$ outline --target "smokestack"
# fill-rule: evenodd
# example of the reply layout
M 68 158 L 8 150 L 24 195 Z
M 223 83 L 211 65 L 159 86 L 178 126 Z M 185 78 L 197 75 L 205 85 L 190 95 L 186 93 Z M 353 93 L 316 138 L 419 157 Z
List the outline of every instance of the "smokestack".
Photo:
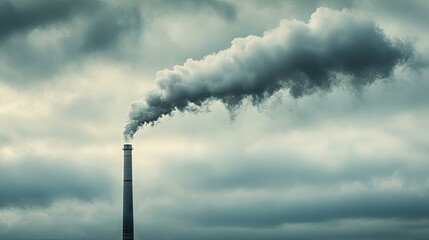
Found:
M 133 201 L 132 178 L 132 144 L 124 144 L 123 148 L 124 152 L 124 175 L 123 198 L 123 240 L 133 240 L 134 238 L 133 210 Z

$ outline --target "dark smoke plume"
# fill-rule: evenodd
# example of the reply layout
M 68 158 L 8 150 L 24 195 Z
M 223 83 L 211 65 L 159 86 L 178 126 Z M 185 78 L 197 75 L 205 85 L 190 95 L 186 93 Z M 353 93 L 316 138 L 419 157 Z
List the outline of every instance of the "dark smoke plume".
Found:
M 255 106 L 265 100 L 281 89 L 286 88 L 294 98 L 317 91 L 327 91 L 342 78 L 347 78 L 351 87 L 359 88 L 391 74 L 395 66 L 408 60 L 412 54 L 412 49 L 408 44 L 395 40 L 388 39 L 372 20 L 365 16 L 354 14 L 347 10 L 337 11 L 325 8 L 319 8 L 312 15 L 308 23 L 295 20 L 282 20 L 278 28 L 265 32 L 262 37 L 252 35 L 247 37 L 234 39 L 230 48 L 206 56 L 200 60 L 188 59 L 183 65 L 157 72 L 155 87 L 145 95 L 142 100 L 132 103 L 129 113 L 129 120 L 124 131 L 124 139 L 129 141 L 141 126 L 153 124 L 163 116 L 175 110 L 183 111 L 195 109 L 212 100 L 220 100 L 230 109 L 238 108 L 244 99 L 250 99 Z

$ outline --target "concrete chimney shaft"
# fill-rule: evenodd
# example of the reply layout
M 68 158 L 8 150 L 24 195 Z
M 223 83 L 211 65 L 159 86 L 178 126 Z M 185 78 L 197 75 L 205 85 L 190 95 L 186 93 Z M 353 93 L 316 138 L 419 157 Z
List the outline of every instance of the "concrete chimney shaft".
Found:
M 124 144 L 123 148 L 124 152 L 124 174 L 123 197 L 123 240 L 134 240 L 134 234 L 133 213 L 133 200 L 132 177 L 132 151 L 133 149 L 131 144 Z

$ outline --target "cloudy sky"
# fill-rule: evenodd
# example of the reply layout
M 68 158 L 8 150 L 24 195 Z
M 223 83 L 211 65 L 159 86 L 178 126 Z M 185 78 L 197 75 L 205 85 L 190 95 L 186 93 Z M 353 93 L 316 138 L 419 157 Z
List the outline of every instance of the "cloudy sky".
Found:
M 0 239 L 120 239 L 122 220 L 122 153 L 123 136 L 133 139 L 135 235 L 137 239 L 206 240 L 343 239 L 426 239 L 429 234 L 429 93 L 429 37 L 427 11 L 429 4 L 426 0 L 402 1 L 315 1 L 149 0 L 145 1 L 83 0 L 0 0 Z

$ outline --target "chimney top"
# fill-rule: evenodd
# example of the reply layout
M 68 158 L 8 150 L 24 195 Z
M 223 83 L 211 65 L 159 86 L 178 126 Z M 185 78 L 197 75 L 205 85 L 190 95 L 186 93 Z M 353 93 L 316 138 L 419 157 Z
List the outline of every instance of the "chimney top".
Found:
M 133 144 L 125 144 L 124 143 L 123 150 L 133 150 L 132 145 Z

